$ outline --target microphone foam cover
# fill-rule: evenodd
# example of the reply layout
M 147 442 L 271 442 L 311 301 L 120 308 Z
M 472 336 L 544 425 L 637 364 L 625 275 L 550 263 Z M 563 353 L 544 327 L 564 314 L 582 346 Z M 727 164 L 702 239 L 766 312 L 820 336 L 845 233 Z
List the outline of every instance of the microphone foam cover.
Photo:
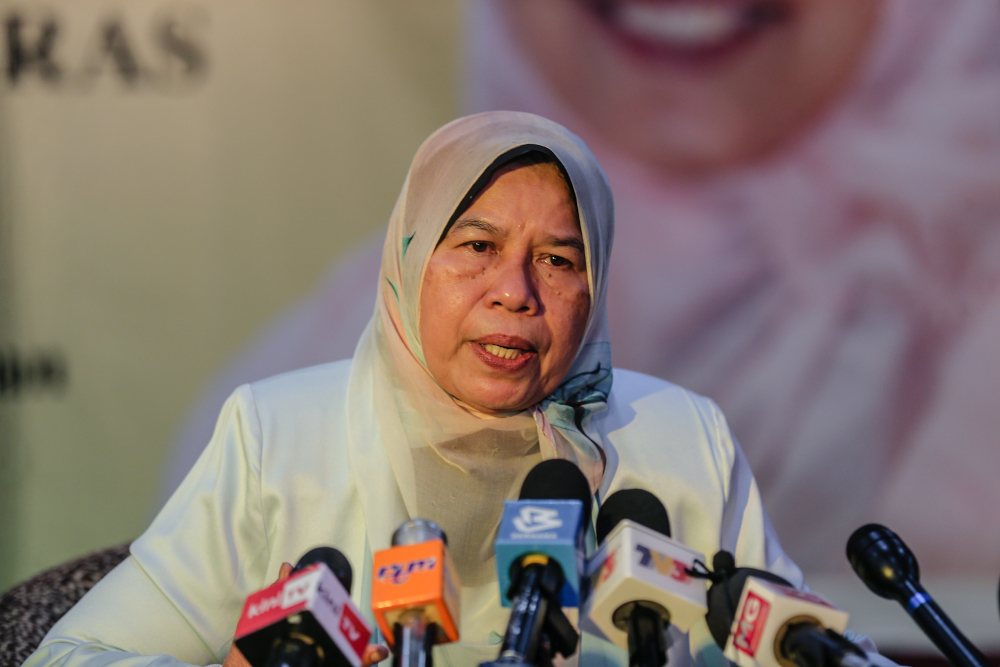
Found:
M 713 638 L 721 649 L 725 649 L 726 644 L 744 586 L 748 577 L 754 577 L 787 586 L 792 586 L 788 581 L 779 576 L 767 571 L 750 568 L 736 568 L 728 578 L 712 584 L 708 592 L 708 612 L 706 616 L 706 621 Z
M 901 601 L 910 596 L 902 585 L 904 581 L 919 582 L 919 567 L 915 557 L 903 541 L 891 530 L 879 524 L 867 524 L 857 529 L 850 537 L 846 546 L 847 557 L 856 573 L 870 590 L 881 597 Z
M 528 474 L 522 484 L 519 500 L 578 500 L 582 502 L 585 525 L 589 524 L 591 517 L 592 496 L 589 484 L 586 478 L 576 465 L 563 459 L 550 459 L 537 464 Z
M 348 593 L 351 593 L 353 575 L 350 563 L 342 552 L 332 547 L 326 546 L 320 546 L 310 550 L 300 558 L 292 572 L 296 572 L 316 563 L 324 563 L 338 579 Z
M 730 576 L 736 571 L 735 559 L 731 552 L 720 550 L 713 558 L 713 563 L 712 568 L 714 573 L 726 577 Z
M 668 514 L 662 502 L 651 492 L 641 489 L 623 489 L 611 494 L 601 506 L 596 521 L 596 536 L 598 544 L 603 543 L 608 534 L 623 520 L 628 519 L 668 537 L 671 535 Z

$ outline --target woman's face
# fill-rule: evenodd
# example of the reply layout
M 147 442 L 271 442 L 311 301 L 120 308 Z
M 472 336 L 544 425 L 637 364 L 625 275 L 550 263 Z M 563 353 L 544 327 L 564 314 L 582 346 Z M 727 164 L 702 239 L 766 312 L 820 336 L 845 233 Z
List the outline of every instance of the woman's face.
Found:
M 476 410 L 491 414 L 522 410 L 535 404 L 557 388 L 574 360 L 587 320 L 590 304 L 583 240 L 571 194 L 555 165 L 543 164 L 500 170 L 448 232 L 432 254 L 425 272 L 420 298 L 420 336 L 427 365 L 434 378 L 448 393 Z
M 544 0 L 501 0 L 517 40 L 559 95 L 586 121 L 615 146 L 676 175 L 696 176 L 757 158 L 780 146 L 824 109 L 849 82 L 857 69 L 878 19 L 881 4 L 873 0 Z

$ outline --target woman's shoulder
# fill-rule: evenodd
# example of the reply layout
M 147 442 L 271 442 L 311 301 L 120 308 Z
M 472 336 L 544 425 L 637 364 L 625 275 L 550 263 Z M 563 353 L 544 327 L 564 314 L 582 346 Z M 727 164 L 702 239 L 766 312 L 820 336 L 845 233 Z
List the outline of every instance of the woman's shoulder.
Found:
M 227 403 L 237 410 L 242 421 L 265 450 L 288 439 L 302 442 L 339 440 L 337 435 L 343 428 L 351 363 L 350 359 L 298 369 L 244 385 L 235 390 Z M 227 413 L 227 408 L 223 408 L 223 418 Z
M 312 366 L 283 373 L 245 385 L 242 389 L 250 395 L 258 411 L 262 410 L 300 413 L 318 409 L 330 409 L 331 405 L 336 405 L 338 400 L 346 398 L 351 366 L 351 359 Z
M 278 374 L 249 384 L 255 394 L 263 393 L 270 394 L 282 394 L 336 390 L 340 386 L 346 387 L 350 372 L 352 360 L 349 358 L 341 360 L 302 368 Z
M 692 410 L 697 413 L 718 413 L 719 409 L 712 400 L 664 379 L 639 372 L 614 367 L 612 389 L 608 399 L 609 407 L 634 406 L 669 408 L 684 411 Z
M 682 456 L 689 461 L 698 460 L 691 454 L 697 450 L 709 455 L 700 458 L 703 463 L 712 462 L 712 466 L 728 469 L 732 462 L 734 446 L 728 425 L 720 409 L 712 400 L 666 380 L 637 372 L 616 368 L 607 411 L 601 420 L 601 429 L 625 458 L 632 458 L 649 463 L 669 458 L 676 464 L 675 456 Z

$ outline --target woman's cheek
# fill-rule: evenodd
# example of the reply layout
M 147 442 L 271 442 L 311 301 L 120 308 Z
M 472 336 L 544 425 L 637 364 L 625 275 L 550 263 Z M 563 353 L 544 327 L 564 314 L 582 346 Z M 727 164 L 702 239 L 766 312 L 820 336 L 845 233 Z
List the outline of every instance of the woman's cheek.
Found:
M 590 310 L 590 299 L 589 288 L 585 278 L 575 274 L 563 274 L 560 279 L 546 282 L 545 287 L 546 293 L 543 299 L 547 307 L 555 317 L 549 325 L 558 330 L 557 337 L 569 341 L 577 341 L 572 345 L 575 355 L 575 348 L 583 334 Z
M 452 263 L 450 267 L 452 273 L 456 278 L 465 279 L 476 278 L 484 275 L 490 266 L 490 258 L 476 254 L 470 257 L 463 257 Z
M 591 301 L 589 287 L 584 279 L 582 284 L 578 283 L 574 286 L 572 300 L 572 318 L 575 324 L 574 330 L 572 334 L 578 342 L 582 336 L 589 316 Z
M 547 281 L 549 289 L 553 295 L 566 305 L 568 311 L 574 314 L 579 313 L 582 308 L 585 320 L 590 300 L 588 281 L 585 274 L 574 272 L 563 271 L 558 273 L 550 272 Z

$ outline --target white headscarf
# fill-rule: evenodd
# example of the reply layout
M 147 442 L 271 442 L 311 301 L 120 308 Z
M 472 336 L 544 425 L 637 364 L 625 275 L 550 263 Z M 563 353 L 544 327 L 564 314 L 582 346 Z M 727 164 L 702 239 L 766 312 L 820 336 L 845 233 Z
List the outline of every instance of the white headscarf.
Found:
M 350 460 L 362 501 L 371 549 L 387 548 L 392 532 L 404 520 L 418 516 L 434 520 L 444 527 L 463 586 L 484 589 L 464 616 L 499 608 L 493 575 L 491 541 L 502 511 L 502 501 L 514 495 L 528 469 L 540 459 L 563 458 L 577 463 L 596 492 L 605 469 L 601 437 L 588 427 L 592 415 L 605 409 L 612 378 L 605 300 L 608 264 L 613 232 L 613 206 L 610 186 L 599 165 L 585 144 L 558 124 L 528 113 L 492 112 L 459 119 L 438 130 L 418 149 L 391 217 L 383 251 L 376 311 L 356 349 L 351 368 L 347 414 Z M 553 394 L 525 412 L 491 419 L 468 411 L 442 389 L 427 370 L 420 338 L 420 291 L 427 262 L 460 204 L 476 196 L 501 164 L 530 151 L 540 151 L 558 160 L 575 195 L 584 242 L 591 306 L 579 351 L 566 377 Z M 463 641 L 478 641 L 463 634 Z

